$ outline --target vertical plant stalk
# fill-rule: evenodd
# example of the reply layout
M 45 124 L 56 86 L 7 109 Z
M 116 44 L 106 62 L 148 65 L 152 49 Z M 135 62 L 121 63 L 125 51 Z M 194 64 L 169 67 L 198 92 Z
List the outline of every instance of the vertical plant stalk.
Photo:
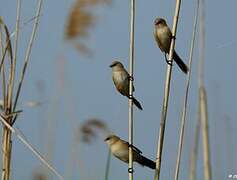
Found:
M 168 108 L 168 102 L 169 98 L 170 86 L 172 71 L 172 66 L 168 65 L 167 68 L 166 78 L 165 85 L 165 89 L 163 101 L 162 112 L 161 116 L 160 125 L 157 151 L 156 168 L 155 173 L 154 180 L 158 180 L 160 179 L 160 175 L 161 163 L 162 153 L 164 141 L 164 137 L 166 121 Z M 175 44 L 175 39 L 177 28 L 178 21 L 180 8 L 181 4 L 181 0 L 176 0 L 175 15 L 174 13 L 173 22 L 172 34 L 173 36 L 170 47 L 169 56 L 168 58 L 171 63 L 173 62 L 173 55 Z
M 16 24 L 16 28 L 15 32 L 16 32 L 14 44 L 14 55 L 13 55 L 11 47 L 11 43 L 9 42 L 8 55 L 9 53 L 10 62 L 9 81 L 7 86 L 7 90 L 5 94 L 4 101 L 4 113 L 7 118 L 7 120 L 6 118 L 8 124 L 13 125 L 13 121 L 15 121 L 17 114 L 13 120 L 13 117 L 14 116 L 7 116 L 10 114 L 15 111 L 17 100 L 20 92 L 19 89 L 21 88 L 18 88 L 17 93 L 16 100 L 13 108 L 12 103 L 14 86 L 15 72 L 16 62 L 17 50 L 18 40 L 19 28 L 20 14 L 21 0 L 17 0 L 17 11 Z M 9 180 L 10 178 L 11 155 L 12 143 L 11 138 L 11 134 L 12 132 L 5 126 L 3 126 L 3 136 L 2 149 L 3 153 L 2 164 L 2 180 Z M 11 41 L 10 40 L 10 36 L 8 32 L 7 28 L 5 25 L 6 36 L 7 40 L 8 40 L 6 44 L 7 44 L 8 47 L 8 41 Z M 35 32 L 37 25 L 38 21 L 36 20 L 34 25 L 33 32 Z M 39 6 L 38 10 L 40 13 L 41 5 L 41 1 L 39 1 Z M 28 47 L 28 49 L 32 49 L 31 48 L 33 41 L 33 39 Z M 25 65 L 23 68 L 23 72 L 25 71 L 26 67 Z M 29 58 L 29 52 L 28 54 L 28 60 Z M 3 62 L 4 58 L 2 61 Z
M 189 176 L 189 180 L 196 180 L 196 172 L 197 164 L 198 150 L 199 144 L 200 128 L 200 117 L 198 117 L 197 122 L 195 129 L 195 132 L 193 145 L 191 150 L 190 165 Z M 200 114 L 199 112 L 198 114 Z
M 41 11 L 43 0 L 38 0 L 38 8 L 36 13 L 35 20 L 33 28 L 30 39 L 28 45 L 25 58 L 24 60 L 24 64 L 22 70 L 19 83 L 17 87 L 17 90 L 15 99 L 13 109 L 13 111 L 15 111 L 18 100 L 22 86 L 22 85 L 25 75 L 27 67 L 30 57 L 31 51 L 33 44 L 34 38 L 35 40 L 36 31 L 38 27 L 40 14 L 41 14 Z M 17 114 L 13 120 L 12 124 L 14 124 L 16 120 L 17 116 Z
M 129 80 L 129 114 L 128 118 L 129 132 L 129 163 L 128 168 L 129 180 L 133 180 L 133 155 L 132 151 L 133 139 L 133 103 L 132 99 L 133 95 L 133 78 L 134 60 L 134 52 L 135 48 L 134 47 L 135 21 L 135 0 L 131 0 L 130 9 L 130 49 L 129 68 L 130 79 Z
M 203 147 L 203 151 L 204 161 L 203 159 L 204 165 L 204 180 L 210 180 L 212 179 L 211 175 L 211 171 L 210 154 L 210 149 L 209 145 L 210 145 L 209 141 L 208 120 L 207 101 L 206 92 L 204 86 L 201 86 L 199 89 L 199 96 L 200 104 L 199 102 L 200 114 L 200 118 L 202 131 Z
M 198 70 L 199 74 L 198 80 L 199 78 L 199 108 L 200 116 L 199 114 L 200 119 L 202 134 L 203 147 L 203 151 L 204 175 L 204 180 L 211 180 L 212 178 L 210 156 L 209 138 L 208 123 L 207 99 L 204 81 L 204 68 L 205 48 L 205 0 L 201 0 L 200 3 L 200 55 L 199 68 Z
M 8 29 L 6 25 L 2 22 L 0 23 L 4 24 L 4 26 L 6 37 L 6 45 L 5 50 L 6 50 L 2 56 L 1 65 L 1 69 L 4 65 L 5 53 L 8 52 L 8 56 L 10 61 L 9 80 L 7 87 L 7 92 L 6 90 L 5 73 L 3 69 L 3 76 L 4 88 L 3 86 L 4 95 L 3 100 L 4 98 L 4 113 L 7 117 L 12 111 L 12 105 L 11 101 L 13 96 L 13 89 L 14 79 L 15 65 L 13 59 L 13 54 L 11 46 L 10 37 Z M 9 129 L 4 126 L 3 125 L 3 129 L 2 150 L 3 151 L 2 158 L 2 180 L 9 180 L 10 178 L 11 155 L 12 144 L 11 137 L 11 131 L 9 131 Z M 20 1 L 18 1 L 17 4 L 17 15 L 16 19 L 17 19 L 16 27 L 16 31 L 18 31 L 19 27 L 20 11 Z M 12 115 L 7 118 L 7 122 L 11 124 L 12 119 Z M 15 45 L 17 46 L 17 41 L 15 41 Z M 16 36 L 17 40 L 18 36 Z
M 187 112 L 187 106 L 189 89 L 190 85 L 191 73 L 193 56 L 193 52 L 195 43 L 197 28 L 198 17 L 199 9 L 199 0 L 197 0 L 197 3 L 194 17 L 193 24 L 193 28 L 191 44 L 190 52 L 189 57 L 189 70 L 188 74 L 186 78 L 185 93 L 183 105 L 183 109 L 181 118 L 180 131 L 179 141 L 177 158 L 176 162 L 175 175 L 174 179 L 177 180 L 178 180 L 179 176 L 180 165 L 182 153 L 184 137 L 185 125 L 186 118 Z
M 111 162 L 111 152 L 109 148 L 108 152 L 106 164 L 105 175 L 105 180 L 108 180 L 109 178 L 110 162 Z
M 10 80 L 8 90 L 9 94 L 8 92 L 8 100 L 7 105 L 10 112 L 11 112 L 12 103 L 13 95 L 14 84 L 15 74 L 16 61 L 18 45 L 19 29 L 20 16 L 21 6 L 21 0 L 17 0 L 17 9 L 16 24 L 15 33 L 16 33 L 15 35 L 14 46 L 13 61 L 11 62 L 10 73 Z
M 3 108 L 7 107 L 6 106 L 6 98 L 4 97 L 6 97 L 5 93 L 6 95 L 6 85 L 5 70 L 4 62 L 6 51 L 7 49 L 3 47 L 3 39 L 2 34 L 2 30 L 0 27 L 0 41 L 1 57 L 0 71 L 0 75 L 2 72 L 2 94 L 3 104 Z M 6 48 L 10 42 L 10 39 L 7 43 Z M 1 18 L 0 20 L 1 22 Z

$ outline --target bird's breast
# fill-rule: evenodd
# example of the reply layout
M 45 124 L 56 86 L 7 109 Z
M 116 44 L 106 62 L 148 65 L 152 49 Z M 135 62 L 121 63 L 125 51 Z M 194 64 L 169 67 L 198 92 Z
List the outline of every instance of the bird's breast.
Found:
M 125 162 L 128 162 L 128 149 L 127 145 L 126 147 L 121 144 L 115 144 L 111 146 L 111 151 L 113 154 L 115 156 L 121 160 Z
M 116 71 L 114 72 L 113 73 L 113 80 L 118 83 L 123 83 L 126 79 L 127 78 L 126 74 L 121 71 Z
M 156 31 L 156 35 L 157 35 L 161 50 L 166 52 L 167 54 L 169 51 L 171 40 L 171 33 L 169 29 L 165 27 L 161 27 L 163 28 L 157 28 Z
M 122 71 L 116 71 L 114 72 L 113 73 L 113 80 L 116 87 L 118 91 L 124 95 L 127 95 L 128 93 L 128 89 L 129 85 L 128 78 L 126 73 Z

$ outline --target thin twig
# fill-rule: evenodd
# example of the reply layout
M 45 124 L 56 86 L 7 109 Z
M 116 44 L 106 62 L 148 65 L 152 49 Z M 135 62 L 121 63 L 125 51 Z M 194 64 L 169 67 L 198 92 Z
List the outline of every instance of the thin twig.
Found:
M 184 97 L 182 114 L 180 127 L 180 131 L 179 144 L 177 157 L 175 173 L 175 180 L 178 180 L 179 176 L 178 177 L 179 173 L 181 158 L 183 145 L 184 137 L 185 124 L 187 112 L 187 106 L 189 90 L 190 85 L 191 73 L 192 66 L 193 54 L 194 47 L 196 36 L 198 19 L 199 7 L 199 0 L 197 0 L 197 2 L 193 23 L 193 30 L 191 44 L 190 52 L 189 57 L 189 70 L 188 74 L 186 78 L 186 83 L 185 87 L 186 87 L 185 91 L 185 95 Z
M 22 136 L 24 135 L 21 135 L 20 131 L 15 128 L 12 127 L 5 119 L 2 115 L 0 115 L 0 119 L 1 121 L 5 126 L 6 127 L 13 133 L 14 133 L 19 140 L 36 156 L 43 164 L 49 168 L 49 170 L 53 172 L 60 180 L 64 180 L 63 176 L 58 173 L 49 163 L 33 146 L 26 140 L 27 139 Z
M 155 180 L 159 180 L 160 176 L 161 163 L 162 153 L 164 141 L 165 126 L 166 122 L 168 107 L 169 94 L 170 90 L 170 86 L 172 71 L 172 66 L 168 65 L 167 67 L 167 71 L 165 85 L 165 89 L 163 102 L 161 119 L 160 122 L 160 126 L 157 151 L 156 168 L 154 179 Z M 173 37 L 177 36 L 176 35 L 178 21 L 180 8 L 181 4 L 181 0 L 176 0 L 176 4 L 175 13 L 173 19 L 173 24 L 172 33 Z M 169 54 L 169 61 L 173 62 L 173 55 L 175 44 L 175 39 L 176 38 L 172 38 Z

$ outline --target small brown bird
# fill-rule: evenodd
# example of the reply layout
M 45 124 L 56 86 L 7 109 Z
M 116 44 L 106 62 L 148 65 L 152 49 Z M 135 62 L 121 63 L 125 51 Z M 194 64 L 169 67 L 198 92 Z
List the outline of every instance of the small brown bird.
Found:
M 155 39 L 159 47 L 162 52 L 165 52 L 165 55 L 169 53 L 171 41 L 172 39 L 172 33 L 165 20 L 166 19 L 160 18 L 156 18 L 154 24 L 155 25 L 154 34 Z M 178 55 L 176 52 L 177 51 L 174 51 L 173 58 L 174 60 L 180 68 L 186 75 L 188 71 L 188 67 L 187 66 Z M 170 64 L 170 63 L 166 58 L 167 63 Z
M 118 136 L 114 135 L 109 135 L 105 140 L 105 141 L 108 145 L 113 155 L 124 162 L 127 163 L 129 162 L 129 143 L 119 138 Z M 143 166 L 146 166 L 152 169 L 155 169 L 156 165 L 155 162 L 141 155 L 142 153 L 139 149 L 134 146 L 133 147 L 133 160 Z
M 118 91 L 123 95 L 129 98 L 129 75 L 125 68 L 124 67 L 121 62 L 117 61 L 114 61 L 110 66 L 112 69 L 112 78 L 115 86 Z M 142 110 L 142 107 L 138 100 L 135 99 L 135 97 L 132 98 L 134 104 L 141 110 Z M 135 89 L 133 86 L 133 91 L 135 91 Z

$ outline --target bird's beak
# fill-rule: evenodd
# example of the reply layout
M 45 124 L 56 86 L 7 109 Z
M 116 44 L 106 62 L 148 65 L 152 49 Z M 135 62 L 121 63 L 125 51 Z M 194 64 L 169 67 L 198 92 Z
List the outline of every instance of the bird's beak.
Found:
M 112 64 L 108 67 L 112 68 L 113 66 L 113 64 Z

